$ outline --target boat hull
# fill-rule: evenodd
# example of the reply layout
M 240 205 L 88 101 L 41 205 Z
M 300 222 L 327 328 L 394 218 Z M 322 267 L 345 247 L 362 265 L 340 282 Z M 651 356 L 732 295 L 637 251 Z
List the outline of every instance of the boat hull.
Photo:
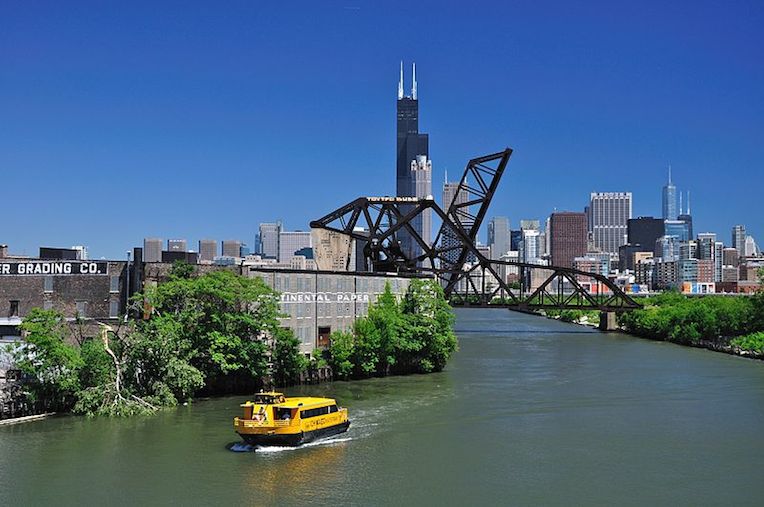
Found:
M 275 446 L 298 446 L 319 439 L 343 433 L 349 429 L 350 421 L 345 421 L 339 424 L 306 432 L 283 434 L 285 433 L 277 434 L 238 433 L 246 443 L 252 445 Z

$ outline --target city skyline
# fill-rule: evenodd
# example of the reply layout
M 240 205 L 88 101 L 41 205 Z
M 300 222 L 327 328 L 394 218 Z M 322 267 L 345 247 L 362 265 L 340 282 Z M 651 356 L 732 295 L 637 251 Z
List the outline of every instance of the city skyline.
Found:
M 762 35 L 757 28 L 764 12 L 759 4 L 727 10 L 700 3 L 691 12 L 662 6 L 643 12 L 635 6 L 592 5 L 579 10 L 560 3 L 557 18 L 546 16 L 539 7 L 491 7 L 487 13 L 450 5 L 437 11 L 412 5 L 404 22 L 385 7 L 364 4 L 360 9 L 303 5 L 293 11 L 269 7 L 242 9 L 234 17 L 209 19 L 202 11 L 136 7 L 132 13 L 105 6 L 89 17 L 72 15 L 60 5 L 9 8 L 1 21 L 3 60 L 0 100 L 5 120 L 0 138 L 0 165 L 9 209 L 77 209 L 78 213 L 11 212 L 0 237 L 13 253 L 33 255 L 39 245 L 88 245 L 92 258 L 120 258 L 145 237 L 242 238 L 251 245 L 258 223 L 280 218 L 297 229 L 355 195 L 393 195 L 394 140 L 391 102 L 400 61 L 416 61 L 422 112 L 419 129 L 431 135 L 432 181 L 442 181 L 446 169 L 458 174 L 469 158 L 510 146 L 516 151 L 489 214 L 517 218 L 546 217 L 555 210 L 581 210 L 590 192 L 629 191 L 634 195 L 634 216 L 661 216 L 660 187 L 669 161 L 676 186 L 692 192 L 695 231 L 716 233 L 727 245 L 732 226 L 743 223 L 754 238 L 764 237 L 764 225 L 756 216 L 757 189 L 763 185 L 762 104 L 757 91 L 764 86 L 761 69 Z M 443 38 L 466 22 L 479 22 L 500 37 Z M 737 179 L 735 198 L 724 202 L 716 182 L 720 175 Z M 293 22 L 303 27 L 289 42 L 277 35 Z M 463 77 L 486 73 L 479 88 Z M 224 200 L 226 211 L 197 204 Z M 509 32 L 501 21 L 509 16 L 518 21 Z M 279 167 L 295 172 L 286 186 Z M 508 64 L 481 68 L 485 60 Z M 360 36 L 373 29 L 376 38 Z M 206 30 L 189 30 L 203 22 Z

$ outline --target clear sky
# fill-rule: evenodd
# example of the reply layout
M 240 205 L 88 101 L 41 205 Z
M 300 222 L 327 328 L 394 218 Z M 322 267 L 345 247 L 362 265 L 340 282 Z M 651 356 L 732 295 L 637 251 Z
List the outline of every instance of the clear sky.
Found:
M 381 2 L 373 1 L 239 2 L 41 2 L 4 0 L 0 5 L 0 243 L 9 243 L 12 254 L 36 254 L 38 246 L 88 245 L 92 257 L 122 258 L 146 236 L 187 238 L 193 248 L 198 238 L 253 240 L 259 222 L 282 220 L 288 229 L 308 229 L 308 222 L 359 196 L 395 193 L 395 108 L 399 61 L 406 61 L 408 85 L 410 63 L 416 60 L 421 130 L 429 133 L 435 195 L 439 198 L 444 171 L 458 177 L 469 158 L 511 147 L 516 150 L 488 215 L 507 215 L 515 228 L 520 218 L 544 218 L 553 210 L 583 210 L 591 191 L 633 191 L 635 215 L 659 215 L 661 190 L 669 162 L 679 191 L 691 190 L 696 232 L 712 231 L 729 244 L 731 226 L 740 222 L 764 244 L 764 29 L 764 2 Z

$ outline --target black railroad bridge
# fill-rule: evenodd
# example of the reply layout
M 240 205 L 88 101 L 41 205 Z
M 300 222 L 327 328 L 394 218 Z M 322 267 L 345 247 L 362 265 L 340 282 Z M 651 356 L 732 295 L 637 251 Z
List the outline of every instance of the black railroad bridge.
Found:
M 500 152 L 469 160 L 453 198 L 446 212 L 431 198 L 401 197 L 359 197 L 310 224 L 312 228 L 329 230 L 349 236 L 362 244 L 366 266 L 370 271 L 421 274 L 436 277 L 443 286 L 446 296 L 453 306 L 486 307 L 503 307 L 523 311 L 542 309 L 583 309 L 600 310 L 605 316 L 642 307 L 604 275 L 563 267 L 533 264 L 511 260 L 491 260 L 475 247 L 478 232 L 513 151 L 508 148 Z M 427 209 L 441 220 L 441 226 L 432 244 L 428 244 L 413 226 Z M 404 238 L 408 245 L 416 245 L 405 253 L 401 243 Z

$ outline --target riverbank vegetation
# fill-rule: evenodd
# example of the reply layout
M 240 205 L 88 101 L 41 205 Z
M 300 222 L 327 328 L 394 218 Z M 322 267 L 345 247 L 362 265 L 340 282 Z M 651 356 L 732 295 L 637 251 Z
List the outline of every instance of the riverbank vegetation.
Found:
M 370 306 L 367 316 L 357 320 L 350 332 L 334 332 L 331 337 L 331 346 L 327 352 L 326 359 L 332 367 L 336 378 L 346 379 L 388 375 L 393 374 L 423 373 L 441 371 L 457 348 L 457 342 L 453 327 L 454 315 L 444 296 L 442 288 L 435 280 L 412 280 L 403 299 L 399 303 L 388 286 L 376 302 Z
M 264 386 L 293 384 L 309 368 L 330 364 L 339 379 L 442 370 L 456 347 L 452 312 L 435 281 L 412 280 L 405 297 L 399 303 L 388 285 L 378 301 L 370 306 L 368 315 L 357 320 L 350 333 L 334 332 L 329 349 L 308 359 L 300 351 L 300 343 L 291 330 L 280 327 L 279 294 L 259 279 L 242 277 L 224 269 L 197 276 L 188 265 L 176 264 L 167 281 L 133 297 L 130 314 L 141 318 L 123 320 L 117 327 L 103 325 L 95 335 L 87 337 L 55 310 L 32 309 L 20 325 L 26 339 L 10 349 L 15 365 L 25 375 L 26 394 L 31 401 L 47 400 L 58 410 L 90 415 L 124 416 L 154 412 L 160 408 L 177 405 L 198 395 L 250 392 Z
M 197 394 L 214 394 L 252 390 L 264 384 L 270 359 L 273 363 L 272 375 L 285 383 L 292 381 L 307 365 L 307 360 L 299 352 L 299 342 L 290 331 L 279 327 L 279 295 L 258 279 L 251 279 L 221 270 L 196 277 L 185 265 L 176 265 L 167 281 L 134 298 L 134 312 L 147 318 L 126 321 L 115 328 L 103 326 L 98 336 L 86 338 L 71 335 L 71 328 L 60 313 L 50 310 L 31 310 L 21 325 L 26 340 L 12 351 L 16 365 L 30 380 L 27 384 L 32 399 L 55 399 L 60 410 L 70 409 L 80 414 L 121 416 L 150 412 L 188 400 Z
M 644 309 L 624 313 L 619 316 L 620 324 L 626 332 L 643 337 L 668 341 L 685 345 L 704 346 L 720 350 L 741 351 L 758 355 L 764 352 L 764 292 L 750 297 L 730 297 L 710 295 L 698 298 L 691 298 L 678 293 L 668 293 L 643 299 Z

